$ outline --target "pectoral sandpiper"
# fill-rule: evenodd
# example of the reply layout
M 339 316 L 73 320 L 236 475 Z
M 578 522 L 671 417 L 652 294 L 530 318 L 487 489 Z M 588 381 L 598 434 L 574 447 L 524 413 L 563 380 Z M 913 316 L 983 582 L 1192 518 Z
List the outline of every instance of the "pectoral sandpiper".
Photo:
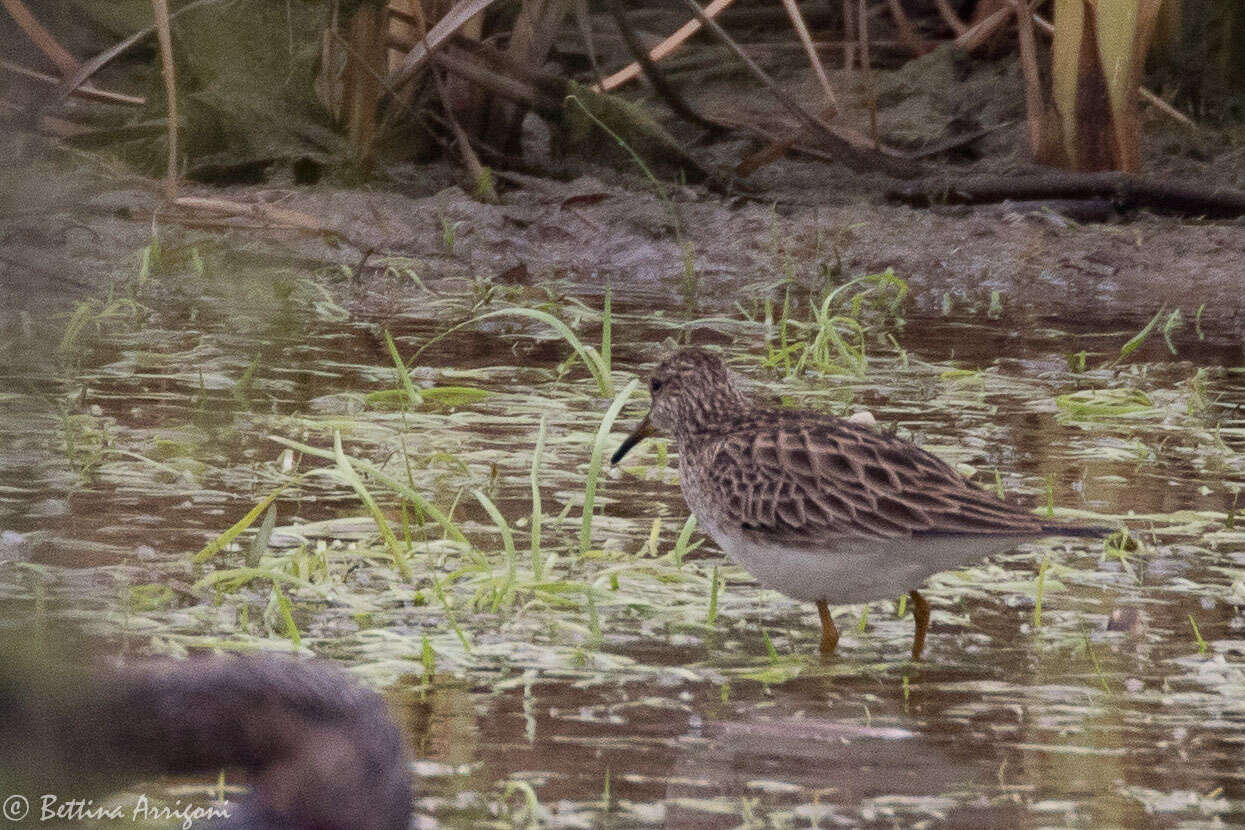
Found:
M 1103 536 L 1109 529 L 1046 522 L 969 483 L 948 464 L 908 441 L 824 413 L 757 407 L 736 389 L 722 360 L 706 350 L 687 347 L 663 361 L 650 379 L 651 410 L 611 458 L 616 465 L 636 443 L 659 431 L 677 441 L 682 492 L 700 527 L 734 560 L 765 585 L 794 598 L 816 603 L 822 624 L 821 653 L 832 654 L 840 638 L 828 608 L 831 603 L 853 604 L 895 597 L 908 590 L 916 625 L 911 657 L 920 659 L 929 625 L 929 605 L 916 589 L 929 575 L 970 563 L 1024 542 L 1051 535 Z

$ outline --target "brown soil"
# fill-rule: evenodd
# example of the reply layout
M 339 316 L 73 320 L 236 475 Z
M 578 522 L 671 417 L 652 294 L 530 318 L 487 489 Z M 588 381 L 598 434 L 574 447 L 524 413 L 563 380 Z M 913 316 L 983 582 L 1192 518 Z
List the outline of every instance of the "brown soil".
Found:
M 701 187 L 667 186 L 667 203 L 644 177 L 576 160 L 550 161 L 568 180 L 499 173 L 503 205 L 478 204 L 453 184 L 455 172 L 442 164 L 388 169 L 386 183 L 367 189 L 248 187 L 183 191 L 195 195 L 264 203 L 307 214 L 331 235 L 260 228 L 232 231 L 235 239 L 258 239 L 298 262 L 343 265 L 357 273 L 349 288 L 357 312 L 384 315 L 405 301 L 400 286 L 374 266 L 385 256 L 413 257 L 424 282 L 447 278 L 537 281 L 553 276 L 569 278 L 590 295 L 610 285 L 621 302 L 680 304 L 688 293 L 680 235 L 690 243 L 696 271 L 695 303 L 702 312 L 721 312 L 766 295 L 788 276 L 811 286 L 860 274 L 891 268 L 909 283 L 915 315 L 984 313 L 994 291 L 1009 316 L 1072 327 L 1120 329 L 1146 320 L 1164 305 L 1200 322 L 1202 336 L 1239 347 L 1245 326 L 1241 285 L 1245 224 L 1207 223 L 1141 215 L 1106 224 L 1076 224 L 1036 205 L 919 209 L 885 204 L 882 196 L 890 179 L 795 155 L 764 167 L 747 181 L 751 194 L 727 200 Z M 77 294 L 115 273 L 132 272 L 135 252 L 150 241 L 153 214 L 172 238 L 180 221 L 190 237 L 219 232 L 199 216 L 175 216 L 162 209 L 152 191 L 119 187 L 65 200 L 45 211 L 0 217 L 0 283 L 13 299 L 0 317 Z M 941 51 L 876 77 L 882 138 L 908 147 L 929 146 L 961 132 L 992 129 L 950 158 L 928 161 L 932 173 L 1015 172 L 1033 169 L 1024 160 L 1018 79 L 1011 63 L 974 62 L 966 71 L 949 52 Z M 1152 114 L 1147 131 L 1151 175 L 1180 181 L 1245 188 L 1245 152 L 1221 133 L 1184 131 Z M 697 101 L 710 116 L 728 113 L 779 130 L 791 126 L 788 115 L 748 84 L 730 76 L 697 87 Z M 738 135 L 696 152 L 724 166 L 734 164 L 754 147 Z M 859 116 L 867 89 L 860 77 L 839 73 L 832 79 Z M 801 100 L 816 100 L 817 88 L 806 70 L 792 70 L 782 85 Z M 446 226 L 453 226 L 453 251 L 446 246 Z

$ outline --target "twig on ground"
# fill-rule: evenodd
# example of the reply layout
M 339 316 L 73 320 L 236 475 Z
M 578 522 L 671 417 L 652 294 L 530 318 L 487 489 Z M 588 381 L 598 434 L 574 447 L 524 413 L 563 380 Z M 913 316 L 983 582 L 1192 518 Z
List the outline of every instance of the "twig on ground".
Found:
M 926 207 L 938 204 L 987 204 L 1008 200 L 1079 199 L 1108 199 L 1122 210 L 1145 208 L 1158 212 L 1184 216 L 1221 219 L 1245 216 L 1245 191 L 1221 187 L 1209 188 L 1145 180 L 1127 173 L 1108 171 L 1084 173 L 1066 172 L 1026 176 L 975 176 L 959 178 L 933 177 L 894 188 L 886 194 L 889 199 L 919 207 Z

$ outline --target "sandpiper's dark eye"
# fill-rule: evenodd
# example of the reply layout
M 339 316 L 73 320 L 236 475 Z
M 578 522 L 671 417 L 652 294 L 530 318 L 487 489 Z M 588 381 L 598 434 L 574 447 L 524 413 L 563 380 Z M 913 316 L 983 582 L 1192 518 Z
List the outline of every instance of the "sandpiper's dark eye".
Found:
M 663 383 L 659 378 L 653 377 L 650 382 L 650 389 L 651 393 L 657 393 L 663 387 Z

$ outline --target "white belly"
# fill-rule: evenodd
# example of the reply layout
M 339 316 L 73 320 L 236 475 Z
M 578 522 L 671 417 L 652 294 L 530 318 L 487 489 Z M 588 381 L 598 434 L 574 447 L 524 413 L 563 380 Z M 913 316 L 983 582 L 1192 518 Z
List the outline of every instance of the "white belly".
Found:
M 748 537 L 710 526 L 705 529 L 728 556 L 744 568 L 763 585 L 802 601 L 823 600 L 830 604 L 854 604 L 898 597 L 919 587 L 930 575 L 966 565 L 1032 540 L 1024 537 L 912 537 L 881 541 L 868 540 L 840 542 L 831 550 L 786 548 L 769 542 L 758 542 Z

